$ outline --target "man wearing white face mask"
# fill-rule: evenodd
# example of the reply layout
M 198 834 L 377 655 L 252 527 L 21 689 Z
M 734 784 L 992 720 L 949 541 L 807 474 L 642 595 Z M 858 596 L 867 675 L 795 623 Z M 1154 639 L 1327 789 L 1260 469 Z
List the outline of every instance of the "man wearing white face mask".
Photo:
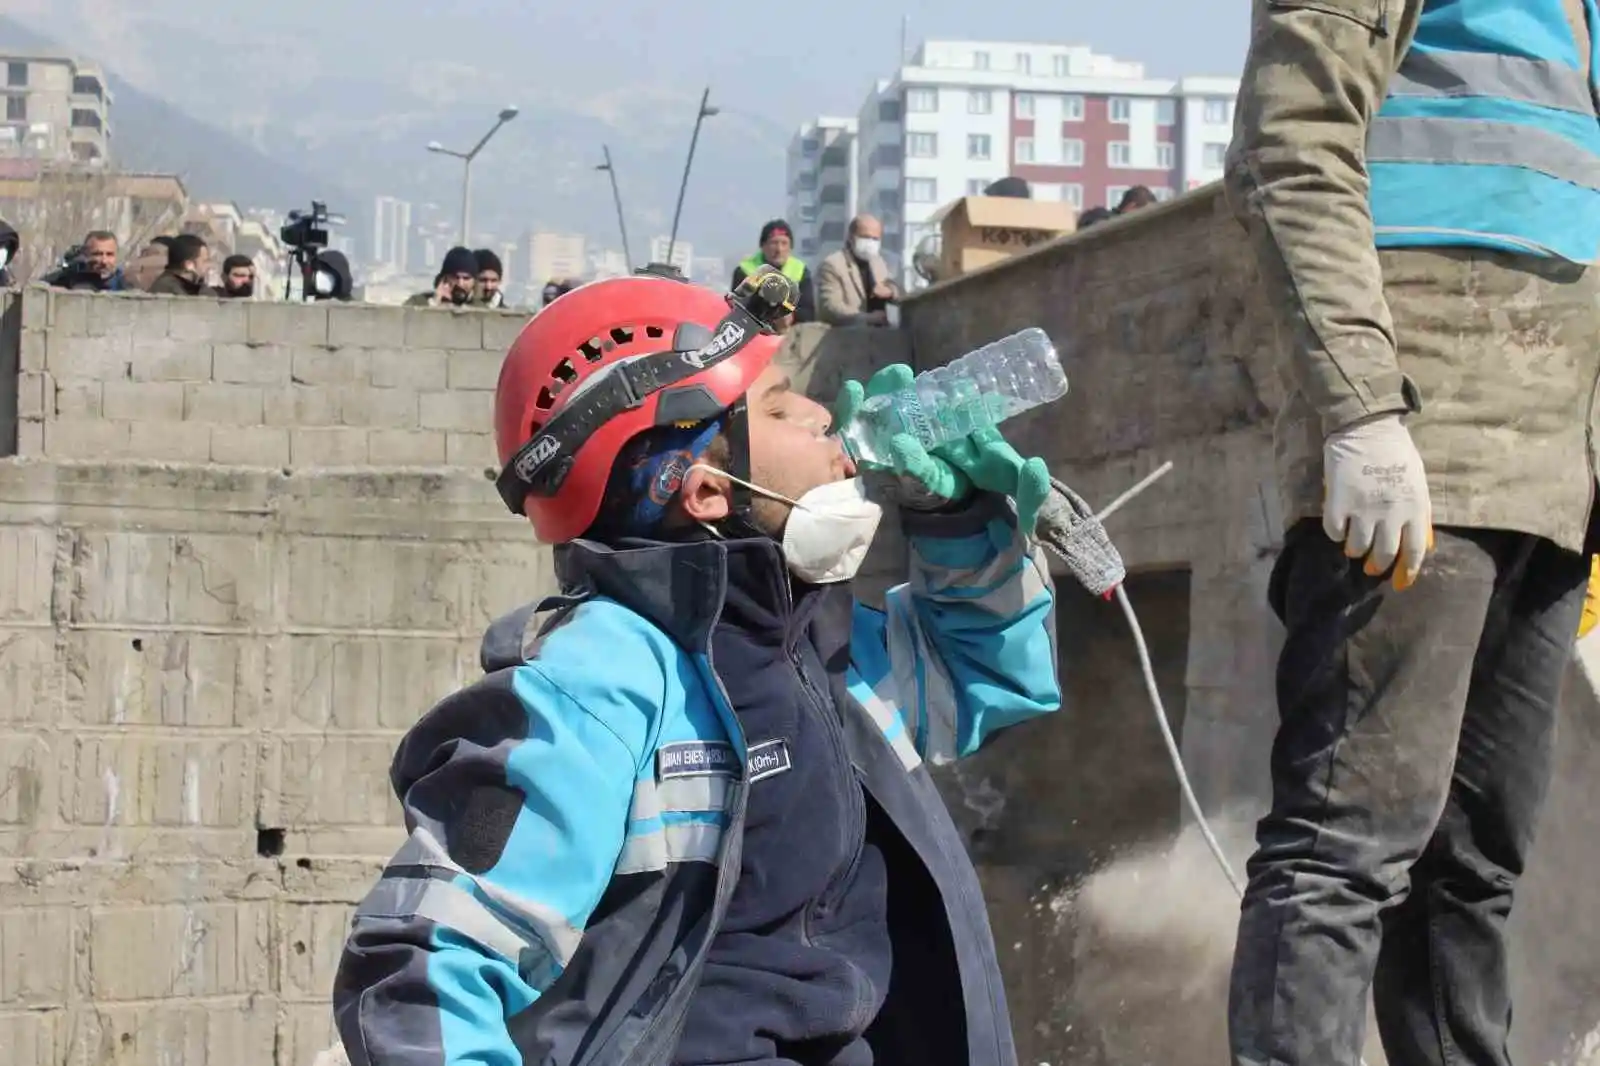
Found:
M 824 259 L 818 272 L 819 320 L 833 326 L 885 326 L 889 324 L 887 308 L 900 299 L 900 291 L 881 255 L 882 223 L 870 215 L 858 215 L 851 223 L 845 246 Z
M 335 1015 L 353 1066 L 684 1064 L 1016 1066 L 1010 1026 L 981 888 L 924 764 L 967 756 L 1000 730 L 1059 708 L 1051 582 L 1027 530 L 1048 490 L 1048 473 L 990 431 L 930 454 L 901 438 L 891 478 L 910 546 L 911 571 L 879 612 L 854 601 L 848 586 L 882 514 L 829 430 L 830 412 L 796 392 L 773 362 L 780 343 L 709 290 L 658 276 L 593 282 L 549 305 L 525 327 L 504 361 L 495 402 L 503 500 L 555 549 L 563 595 L 497 621 L 483 642 L 484 679 L 438 704 L 402 741 L 391 773 L 412 834 L 357 913 L 334 990 Z M 900 365 L 846 389 L 845 403 L 903 384 L 911 371 Z

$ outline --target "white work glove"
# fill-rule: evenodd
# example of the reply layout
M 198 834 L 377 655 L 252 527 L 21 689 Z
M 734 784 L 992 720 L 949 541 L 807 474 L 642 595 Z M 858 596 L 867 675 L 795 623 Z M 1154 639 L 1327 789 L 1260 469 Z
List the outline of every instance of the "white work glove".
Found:
M 1329 538 L 1343 545 L 1347 558 L 1367 560 L 1363 572 L 1376 578 L 1394 567 L 1393 587 L 1401 591 L 1412 585 L 1433 542 L 1430 498 L 1423 463 L 1411 437 L 1398 415 L 1385 415 L 1336 431 L 1324 443 L 1325 500 L 1322 525 Z

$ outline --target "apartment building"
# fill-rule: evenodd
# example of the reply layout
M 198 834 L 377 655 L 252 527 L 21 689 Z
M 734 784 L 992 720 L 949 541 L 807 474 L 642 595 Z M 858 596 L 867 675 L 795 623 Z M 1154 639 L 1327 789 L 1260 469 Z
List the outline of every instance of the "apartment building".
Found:
M 110 114 L 113 100 L 102 71 L 94 64 L 62 54 L 26 52 L 0 55 L 4 79 L 0 86 L 5 110 L 0 118 L 0 153 L 58 161 L 105 162 L 112 155 Z
M 552 278 L 585 277 L 590 271 L 587 240 L 583 234 L 565 234 L 545 232 L 531 232 L 523 236 L 517 266 L 529 286 L 540 288 Z
M 371 264 L 382 267 L 396 274 L 406 274 L 410 267 L 410 254 L 413 231 L 412 218 L 413 208 L 410 202 L 387 196 L 374 197 Z
M 858 113 L 853 136 L 841 133 L 829 146 L 839 155 L 844 136 L 855 161 L 855 180 L 839 213 L 846 219 L 859 210 L 877 215 L 885 227 L 884 250 L 892 263 L 907 260 L 919 241 L 938 229 L 930 220 L 944 203 L 979 192 L 1002 176 L 1017 175 L 1031 182 L 1035 198 L 1061 200 L 1080 210 L 1096 205 L 1114 207 L 1129 187 L 1145 184 L 1161 199 L 1220 178 L 1238 87 L 1236 78 L 1150 79 L 1141 64 L 1095 53 L 1084 46 L 969 41 L 928 41 L 891 77 L 878 81 Z M 802 198 L 809 174 L 791 145 L 790 198 L 796 216 L 812 202 Z M 820 251 L 836 243 L 817 232 Z M 801 145 L 806 129 L 831 121 L 819 119 L 796 135 Z
M 858 201 L 857 119 L 852 118 L 820 117 L 801 126 L 790 141 L 787 158 L 788 194 L 786 218 L 795 230 L 795 253 L 809 261 L 825 256 L 842 243 L 846 228 Z
M 649 246 L 649 263 L 670 263 L 688 276 L 691 270 L 694 257 L 692 244 L 680 238 L 674 243 L 669 236 L 656 236 L 651 239 Z M 671 253 L 670 261 L 668 257 L 669 248 Z

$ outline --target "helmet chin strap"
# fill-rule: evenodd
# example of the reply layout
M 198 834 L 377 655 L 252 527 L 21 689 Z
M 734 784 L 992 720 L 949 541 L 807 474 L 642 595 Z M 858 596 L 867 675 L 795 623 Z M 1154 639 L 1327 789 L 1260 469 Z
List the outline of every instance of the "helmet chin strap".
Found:
M 752 512 L 753 494 L 746 483 L 751 481 L 748 410 L 746 397 L 742 395 L 726 410 L 724 435 L 731 447 L 727 473 L 732 475 L 729 486 L 731 503 L 729 515 L 716 525 L 719 532 L 726 540 L 768 536 L 754 524 Z

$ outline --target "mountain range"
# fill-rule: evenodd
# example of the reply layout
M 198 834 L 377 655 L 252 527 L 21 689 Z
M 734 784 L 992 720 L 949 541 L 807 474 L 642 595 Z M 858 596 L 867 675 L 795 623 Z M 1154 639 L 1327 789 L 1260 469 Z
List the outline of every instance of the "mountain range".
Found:
M 574 94 L 568 76 L 546 64 L 537 77 L 516 68 L 514 55 L 478 27 L 470 40 L 412 60 L 374 46 L 385 31 L 355 5 L 324 3 L 314 24 L 288 16 L 272 26 L 257 7 L 247 36 L 221 7 L 195 6 L 191 0 L 141 0 L 137 5 L 99 0 L 9 0 L 17 16 L 0 18 L 0 49 L 50 49 L 90 57 L 105 69 L 113 94 L 114 151 L 120 166 L 181 174 L 195 196 L 279 209 L 307 206 L 313 196 L 346 216 L 363 252 L 375 195 L 395 196 L 453 219 L 459 209 L 461 163 L 426 152 L 428 141 L 466 150 L 491 125 L 499 108 L 515 102 L 522 110 L 473 164 L 474 238 L 515 240 L 527 229 L 586 233 L 591 239 L 615 246 L 616 220 L 607 177 L 594 169 L 609 143 L 622 189 L 634 255 L 642 259 L 649 237 L 667 232 L 703 77 L 649 81 L 591 78 Z M 700 138 L 681 234 L 701 254 L 744 254 L 763 221 L 781 213 L 786 126 L 726 103 Z M 443 57 L 470 54 L 472 62 Z

